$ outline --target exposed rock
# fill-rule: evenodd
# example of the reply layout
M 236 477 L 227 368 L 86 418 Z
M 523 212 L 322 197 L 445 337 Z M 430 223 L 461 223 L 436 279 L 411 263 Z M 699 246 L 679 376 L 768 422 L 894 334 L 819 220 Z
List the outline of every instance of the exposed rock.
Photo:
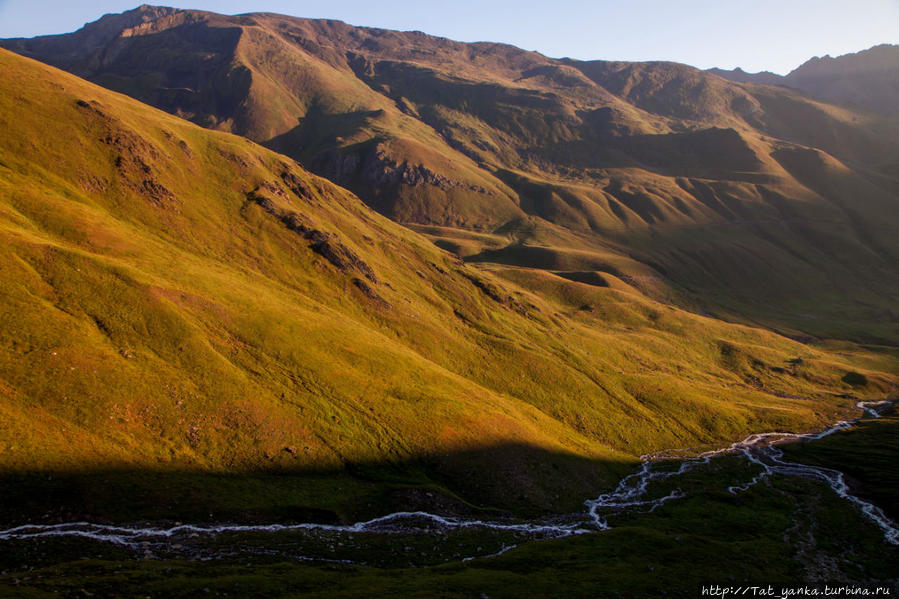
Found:
M 137 135 L 120 126 L 117 121 L 104 113 L 95 102 L 87 102 L 79 99 L 76 104 L 79 108 L 87 110 L 105 132 L 100 141 L 118 152 L 113 162 L 122 179 L 131 190 L 148 199 L 160 208 L 178 210 L 178 202 L 173 193 L 160 182 L 151 164 L 160 158 L 160 154 L 153 145 Z M 88 187 L 101 188 L 95 181 L 90 181 Z
M 353 283 L 364 295 L 382 307 L 389 308 L 390 304 L 379 295 L 377 293 L 367 282 L 359 278 L 354 278 Z
M 335 233 L 326 233 L 319 230 L 312 230 L 306 236 L 312 243 L 311 248 L 343 271 L 354 269 L 373 282 L 379 282 L 373 271 L 360 257 L 340 242 Z
M 377 147 L 375 150 L 361 155 L 356 153 L 337 150 L 328 151 L 319 158 L 319 171 L 331 180 L 344 185 L 356 180 L 362 183 L 380 186 L 389 185 L 408 185 L 413 186 L 430 185 L 445 190 L 453 188 L 462 188 L 485 194 L 489 191 L 482 186 L 472 185 L 442 175 L 421 164 L 412 164 L 405 160 L 399 162 L 387 154 L 383 148 Z
M 333 265 L 344 272 L 356 271 L 375 284 L 379 281 L 372 268 L 354 252 L 340 241 L 337 234 L 322 231 L 312 227 L 302 215 L 296 212 L 280 208 L 272 199 L 259 191 L 270 191 L 273 186 L 268 183 L 247 194 L 248 200 L 253 201 L 264 210 L 277 218 L 289 229 L 309 240 L 311 249 L 329 261 Z
M 242 168 L 246 168 L 249 166 L 245 159 L 238 155 L 224 150 L 219 147 L 218 152 L 222 157 L 231 162 L 237 165 Z
M 483 293 L 492 300 L 523 315 L 527 313 L 526 306 L 513 297 L 502 292 L 503 291 L 491 283 L 473 274 L 462 272 L 461 274 L 476 286 Z
M 313 193 L 311 189 L 307 184 L 294 174 L 285 170 L 281 175 L 282 180 L 295 195 L 302 199 L 310 199 L 313 197 Z

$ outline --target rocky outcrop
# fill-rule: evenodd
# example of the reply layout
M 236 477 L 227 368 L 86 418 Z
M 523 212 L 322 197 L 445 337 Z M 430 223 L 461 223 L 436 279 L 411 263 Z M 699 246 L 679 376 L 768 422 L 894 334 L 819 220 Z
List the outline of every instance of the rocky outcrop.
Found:
M 179 203 L 174 194 L 160 181 L 152 164 L 160 159 L 160 154 L 150 142 L 124 128 L 117 120 L 107 115 L 97 103 L 80 100 L 75 102 L 79 109 L 85 112 L 88 116 L 102 132 L 100 142 L 109 147 L 115 152 L 114 164 L 118 175 L 128 188 L 151 202 L 158 207 L 175 211 L 179 211 Z
M 444 190 L 455 188 L 461 188 L 484 194 L 490 193 L 484 187 L 470 184 L 447 177 L 421 164 L 411 163 L 407 160 L 399 161 L 390 156 L 381 147 L 369 152 L 355 152 L 343 150 L 332 150 L 325 153 L 318 160 L 317 170 L 324 176 L 341 185 L 348 185 L 354 182 L 378 186 L 401 185 L 417 186 L 428 185 Z
M 343 272 L 357 272 L 373 283 L 378 283 L 379 281 L 373 270 L 361 257 L 340 241 L 339 236 L 335 233 L 326 232 L 313 227 L 304 216 L 297 212 L 280 207 L 277 202 L 273 200 L 271 196 L 278 196 L 285 197 L 286 193 L 275 184 L 264 184 L 247 194 L 248 199 L 258 205 L 266 212 L 277 218 L 289 229 L 299 234 L 310 242 L 310 248 L 323 257 L 334 266 Z
M 491 300 L 523 315 L 527 314 L 527 306 L 512 296 L 503 292 L 502 290 L 492 283 L 472 273 L 462 272 L 461 274 L 466 278 L 478 289 Z

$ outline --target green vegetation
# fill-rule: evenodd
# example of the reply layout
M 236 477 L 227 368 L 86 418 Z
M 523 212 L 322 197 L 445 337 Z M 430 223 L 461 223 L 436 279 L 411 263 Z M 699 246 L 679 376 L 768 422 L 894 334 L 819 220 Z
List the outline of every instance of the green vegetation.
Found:
M 136 596 L 188 597 L 208 593 L 214 596 L 271 597 L 354 597 L 387 596 L 444 597 L 544 597 L 557 595 L 560 589 L 572 597 L 697 596 L 702 585 L 834 584 L 876 584 L 896 588 L 897 547 L 885 543 L 882 532 L 823 484 L 801 478 L 776 476 L 734 496 L 725 490 L 731 480 L 748 480 L 756 472 L 738 457 L 727 457 L 652 491 L 661 496 L 676 484 L 687 498 L 668 502 L 651 513 L 632 513 L 613 518 L 611 531 L 548 541 L 531 541 L 498 557 L 462 562 L 452 556 L 490 547 L 500 542 L 485 532 L 466 537 L 401 536 L 386 540 L 374 534 L 330 539 L 311 550 L 336 558 L 355 557 L 381 566 L 302 562 L 286 556 L 302 555 L 308 541 L 288 535 L 245 536 L 219 539 L 221 553 L 236 555 L 207 562 L 128 553 L 113 546 L 73 540 L 21 541 L 2 545 L 0 589 L 14 596 L 46 596 L 54 593 L 112 595 L 126 588 Z M 866 423 L 857 431 L 835 435 L 824 441 L 794 446 L 812 452 L 843 435 L 865 444 L 877 442 L 870 434 L 879 423 Z M 265 556 L 253 553 L 257 545 L 275 550 Z M 436 557 L 450 562 L 431 566 L 427 560 Z M 884 487 L 895 503 L 895 485 Z
M 796 444 L 785 446 L 784 451 L 787 459 L 816 466 L 825 466 L 839 470 L 845 474 L 853 492 L 884 510 L 886 514 L 895 521 L 899 520 L 899 497 L 896 492 L 899 487 L 899 473 L 894 465 L 899 449 L 899 412 L 895 405 L 879 419 L 866 419 L 851 430 L 841 432 L 809 444 Z
M 2 42 L 6 47 L 65 69 L 210 128 L 238 133 L 298 160 L 307 168 L 355 192 L 371 207 L 399 222 L 416 226 L 440 246 L 470 261 L 565 272 L 599 272 L 661 302 L 735 322 L 768 328 L 796 339 L 845 339 L 882 346 L 899 344 L 895 291 L 899 281 L 899 240 L 897 120 L 822 103 L 787 88 L 734 82 L 679 64 L 557 60 L 500 44 L 465 44 L 425 35 L 354 27 L 341 23 L 263 14 L 236 17 L 146 6 L 118 15 L 109 15 L 73 34 Z
M 15 491 L 5 494 L 2 511 L 7 522 L 29 518 L 61 496 L 83 500 L 56 506 L 59 514 L 167 518 L 198 514 L 202 504 L 243 520 L 290 512 L 348 519 L 407 504 L 420 489 L 468 507 L 511 509 L 523 513 L 571 509 L 620 477 L 641 453 L 662 448 L 713 445 L 758 429 L 819 427 L 851 409 L 856 398 L 880 398 L 896 385 L 894 357 L 844 345 L 837 352 L 808 346 L 760 329 L 729 324 L 660 304 L 618 281 L 601 288 L 535 269 L 503 267 L 492 273 L 460 263 L 425 239 L 372 213 L 352 195 L 240 137 L 207 131 L 4 50 L 0 63 L 7 91 L 0 99 L 0 217 L 2 289 L 0 467 Z M 121 501 L 110 489 L 127 487 L 143 472 L 158 501 Z M 839 380 L 848 370 L 866 374 L 868 385 L 858 389 Z

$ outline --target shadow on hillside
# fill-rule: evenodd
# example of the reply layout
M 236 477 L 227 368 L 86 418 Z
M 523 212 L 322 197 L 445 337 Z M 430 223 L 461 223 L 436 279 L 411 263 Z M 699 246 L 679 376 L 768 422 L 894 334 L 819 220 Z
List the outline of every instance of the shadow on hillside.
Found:
M 187 23 L 178 27 L 119 39 L 114 60 L 109 57 L 99 69 L 96 57 L 97 48 L 86 50 L 93 44 L 102 43 L 101 38 L 89 39 L 73 36 L 50 36 L 27 39 L 4 40 L 2 47 L 68 71 L 102 86 L 127 95 L 171 113 L 181 115 L 203 126 L 209 126 L 235 118 L 237 110 L 249 91 L 252 73 L 245 67 L 231 64 L 234 50 L 241 37 L 240 29 L 233 27 L 208 27 L 201 23 Z
M 735 130 L 713 127 L 705 129 L 680 133 L 621 135 L 610 135 L 598 130 L 593 138 L 588 131 L 585 138 L 531 147 L 526 152 L 540 159 L 580 169 L 611 168 L 642 168 L 664 175 L 708 178 L 765 183 L 771 183 L 771 176 L 757 172 L 762 165 L 755 153 Z
M 262 143 L 265 147 L 288 156 L 302 163 L 304 167 L 314 171 L 317 165 L 320 170 L 329 168 L 339 170 L 343 167 L 347 172 L 330 173 L 339 184 L 356 174 L 355 169 L 360 165 L 350 160 L 351 164 L 313 164 L 326 161 L 328 157 L 332 163 L 336 158 L 336 149 L 341 145 L 339 140 L 351 137 L 369 128 L 373 122 L 384 114 L 383 110 L 343 112 L 327 112 L 328 108 L 314 103 L 308 110 L 304 117 L 299 118 L 297 126 Z M 325 159 L 318 155 L 325 151 Z
M 899 468 L 895 459 L 899 453 L 899 408 L 895 404 L 882 413 L 881 418 L 862 421 L 855 427 L 842 433 L 829 436 L 813 443 L 798 443 L 786 445 L 783 450 L 788 459 L 802 463 L 836 469 L 845 474 L 852 492 L 880 507 L 893 521 L 899 521 Z
M 526 445 L 512 444 L 430 455 L 397 463 L 367 462 L 347 464 L 341 470 L 286 465 L 227 472 L 206 470 L 196 467 L 161 466 L 157 468 L 122 467 L 6 472 L 0 476 L 0 527 L 25 523 L 49 523 L 85 520 L 103 522 L 166 521 L 259 523 L 264 522 L 347 522 L 358 521 L 396 511 L 425 510 L 448 515 L 532 516 L 554 513 L 569 513 L 583 509 L 583 501 L 611 488 L 635 466 L 635 462 L 589 459 Z

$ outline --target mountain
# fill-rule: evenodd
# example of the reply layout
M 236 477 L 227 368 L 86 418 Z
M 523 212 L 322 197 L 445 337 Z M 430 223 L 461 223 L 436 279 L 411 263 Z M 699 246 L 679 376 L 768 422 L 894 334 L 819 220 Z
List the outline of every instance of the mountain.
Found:
M 899 343 L 896 297 L 899 286 L 899 155 L 896 119 L 824 103 L 785 87 L 738 83 L 680 64 L 558 60 L 497 43 L 464 44 L 415 32 L 398 32 L 268 14 L 228 15 L 145 6 L 120 15 L 108 15 L 72 34 L 3 41 L 2 45 L 210 128 L 239 134 L 299 161 L 304 167 L 347 188 L 379 212 L 418 231 L 469 262 L 498 266 L 499 275 L 530 288 L 532 273 L 630 290 L 695 312 L 774 329 L 797 338 L 847 338 L 868 343 Z
M 726 70 L 718 68 L 709 68 L 706 72 L 719 76 L 734 82 L 745 83 L 755 83 L 769 85 L 783 85 L 785 77 L 769 71 L 763 71 L 755 73 L 750 73 L 743 70 L 739 67 L 732 70 Z
M 731 71 L 710 68 L 709 72 L 733 81 L 786 86 L 800 90 L 812 97 L 834 103 L 848 105 L 894 117 L 899 116 L 899 45 L 882 44 L 859 52 L 843 55 L 835 58 L 828 56 L 812 58 L 785 76 L 781 76 L 767 72 L 749 74 L 738 68 Z
M 646 450 L 722 442 L 758 428 L 809 428 L 833 418 L 855 402 L 838 394 L 878 397 L 897 384 L 890 356 L 844 345 L 831 350 L 802 344 L 763 330 L 723 322 L 658 303 L 612 275 L 557 276 L 545 270 L 494 266 L 489 271 L 466 264 L 421 236 L 373 212 L 350 193 L 279 155 L 238 136 L 202 128 L 51 67 L 0 50 L 0 236 L 3 242 L 0 263 L 0 352 L 2 520 L 86 514 L 123 518 L 222 515 L 330 513 L 336 519 L 383 512 L 385 506 L 443 502 L 524 510 L 568 509 L 612 482 Z M 847 372 L 865 373 L 862 387 Z
M 882 44 L 860 52 L 836 57 L 813 58 L 787 75 L 787 84 L 815 97 L 831 102 L 853 105 L 892 116 L 899 116 L 899 45 Z

